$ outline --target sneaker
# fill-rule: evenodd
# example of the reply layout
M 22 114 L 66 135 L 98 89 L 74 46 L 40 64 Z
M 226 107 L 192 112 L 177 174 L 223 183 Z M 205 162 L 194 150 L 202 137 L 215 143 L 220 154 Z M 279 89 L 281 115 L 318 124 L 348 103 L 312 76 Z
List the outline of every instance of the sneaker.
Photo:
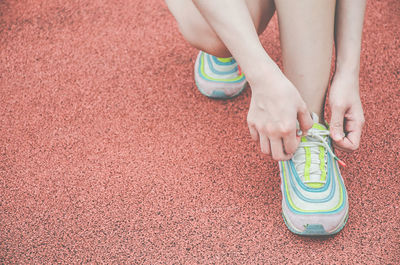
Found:
M 344 226 L 347 220 L 348 214 L 348 198 L 344 182 L 339 169 L 338 164 L 344 165 L 332 151 L 332 146 L 327 127 L 319 123 L 318 115 L 312 113 L 314 124 L 312 128 L 308 132 L 307 136 L 303 136 L 297 150 L 291 160 L 279 162 L 281 176 L 282 206 L 283 218 L 289 230 L 296 234 L 313 236 L 324 235 L 331 235 L 339 232 Z
M 236 61 L 232 57 L 228 58 L 219 58 L 211 55 L 204 52 L 200 51 L 197 57 L 194 71 L 196 84 L 200 92 L 204 95 L 211 98 L 224 99 L 232 98 L 240 94 L 247 84 L 244 74 L 242 74 Z

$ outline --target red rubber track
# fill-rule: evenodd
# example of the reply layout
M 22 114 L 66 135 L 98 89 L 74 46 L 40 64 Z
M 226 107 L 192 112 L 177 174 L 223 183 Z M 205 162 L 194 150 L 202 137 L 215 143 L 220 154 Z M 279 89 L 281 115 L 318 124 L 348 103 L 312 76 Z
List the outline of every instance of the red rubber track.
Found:
M 348 163 L 343 173 L 349 194 L 350 208 L 348 225 L 337 236 L 320 239 L 305 238 L 294 235 L 287 230 L 281 216 L 280 182 L 277 163 L 262 155 L 257 145 L 251 141 L 245 120 L 251 93 L 249 89 L 231 101 L 215 101 L 202 96 L 195 87 L 192 72 L 196 51 L 183 40 L 173 18 L 162 1 L 107 1 L 103 0 L 83 1 L 28 1 L 0 1 L 0 263 L 12 264 L 97 263 L 190 264 L 333 263 L 394 264 L 400 258 L 400 175 L 399 171 L 400 131 L 400 2 L 396 0 L 369 1 L 364 31 L 360 85 L 367 123 L 359 152 L 338 155 Z M 266 48 L 275 60 L 280 61 L 280 55 L 276 17 L 262 37 Z

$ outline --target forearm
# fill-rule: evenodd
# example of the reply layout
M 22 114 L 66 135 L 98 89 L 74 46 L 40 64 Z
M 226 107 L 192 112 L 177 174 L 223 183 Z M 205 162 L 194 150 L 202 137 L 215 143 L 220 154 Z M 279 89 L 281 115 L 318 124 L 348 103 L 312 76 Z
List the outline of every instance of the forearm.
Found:
M 233 57 L 237 60 L 250 84 L 255 80 L 262 78 L 269 72 L 275 72 L 281 74 L 279 67 L 275 63 L 268 55 L 260 43 L 256 30 L 249 12 L 242 12 L 248 9 L 244 0 L 192 0 L 198 9 L 231 53 Z
M 363 23 L 366 3 L 366 0 L 337 0 L 335 30 L 336 63 L 336 73 L 343 73 L 357 75 L 359 74 L 360 62 L 361 43 Z

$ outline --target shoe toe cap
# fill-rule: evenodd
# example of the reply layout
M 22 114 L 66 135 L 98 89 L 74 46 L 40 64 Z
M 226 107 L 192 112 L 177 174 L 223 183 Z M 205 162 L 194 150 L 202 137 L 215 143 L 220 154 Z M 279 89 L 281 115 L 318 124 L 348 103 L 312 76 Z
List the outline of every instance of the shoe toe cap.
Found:
M 303 214 L 295 213 L 291 211 L 283 204 L 283 213 L 286 224 L 291 231 L 297 234 L 310 235 L 327 235 L 334 234 L 340 231 L 343 227 L 347 220 L 348 208 L 346 204 L 346 207 L 340 211 L 328 214 L 324 213 L 307 214 Z

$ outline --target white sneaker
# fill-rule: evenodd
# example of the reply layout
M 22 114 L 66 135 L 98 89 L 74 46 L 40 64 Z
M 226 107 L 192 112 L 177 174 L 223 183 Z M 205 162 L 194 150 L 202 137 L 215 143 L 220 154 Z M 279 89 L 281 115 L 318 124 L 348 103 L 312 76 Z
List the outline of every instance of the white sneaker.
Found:
M 200 92 L 207 97 L 214 98 L 225 99 L 232 98 L 240 94 L 246 86 L 247 83 L 244 74 L 242 74 L 236 61 L 232 58 L 218 58 L 204 52 L 200 51 L 197 57 L 194 70 L 196 84 Z
M 348 214 L 348 199 L 345 185 L 338 166 L 338 162 L 343 163 L 335 155 L 332 150 L 331 141 L 329 137 L 329 130 L 323 125 L 318 122 L 318 116 L 313 112 L 314 125 L 308 132 L 307 136 L 302 137 L 300 145 L 291 160 L 279 162 L 281 175 L 282 205 L 283 217 L 289 230 L 296 234 L 313 236 L 318 235 L 329 235 L 337 233 L 343 228 L 347 220 Z

